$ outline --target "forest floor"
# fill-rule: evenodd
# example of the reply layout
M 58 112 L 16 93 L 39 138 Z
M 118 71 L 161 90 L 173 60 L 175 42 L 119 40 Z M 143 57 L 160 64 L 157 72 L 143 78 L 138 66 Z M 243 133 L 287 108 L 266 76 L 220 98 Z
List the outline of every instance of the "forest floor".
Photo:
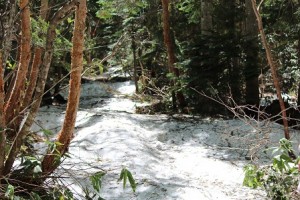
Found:
M 87 199 L 94 191 L 88 177 L 96 172 L 105 171 L 105 175 L 102 180 L 102 187 L 99 195 L 103 198 L 109 200 L 127 200 L 131 199 L 148 200 L 195 200 L 218 199 L 223 200 L 236 199 L 265 199 L 265 192 L 258 190 L 252 190 L 242 186 L 244 176 L 243 167 L 250 162 L 251 155 L 257 163 L 263 163 L 269 156 L 272 150 L 264 152 L 264 149 L 278 145 L 278 140 L 282 137 L 283 131 L 281 126 L 273 123 L 268 124 L 261 122 L 249 121 L 245 122 L 239 119 L 203 118 L 195 116 L 177 114 L 172 116 L 163 114 L 157 115 L 135 114 L 135 106 L 142 104 L 129 98 L 135 91 L 134 84 L 130 81 L 119 83 L 109 83 L 91 82 L 82 85 L 80 105 L 77 117 L 75 136 L 72 141 L 69 151 L 70 157 L 65 159 L 55 175 L 63 177 L 60 181 L 73 191 L 76 199 Z M 51 130 L 54 134 L 60 129 L 64 116 L 65 106 L 51 106 L 41 108 L 34 130 L 41 133 L 40 128 Z M 137 188 L 134 194 L 128 183 L 124 190 L 122 183 L 117 181 L 123 166 L 130 171 L 137 183 Z M 298 131 L 291 131 L 294 141 L 300 141 Z M 41 146 L 36 145 L 36 148 L 45 149 Z

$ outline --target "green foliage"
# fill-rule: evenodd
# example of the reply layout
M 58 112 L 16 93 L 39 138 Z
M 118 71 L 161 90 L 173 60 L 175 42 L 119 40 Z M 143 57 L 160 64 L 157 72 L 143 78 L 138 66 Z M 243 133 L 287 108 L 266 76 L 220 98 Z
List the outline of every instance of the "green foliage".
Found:
M 11 70 L 15 69 L 16 65 L 16 63 L 12 63 L 8 60 L 6 61 L 7 69 L 11 69 Z
M 62 30 L 58 29 L 56 29 L 56 31 L 57 37 L 55 38 L 54 45 L 54 54 L 55 58 L 57 58 L 61 57 L 67 52 L 69 52 L 72 46 L 71 38 L 68 38 L 71 36 L 66 35 Z
M 31 22 L 32 36 L 32 42 L 34 46 L 35 46 L 45 47 L 46 40 L 46 36 L 48 27 L 48 25 L 43 19 L 39 18 L 35 19 L 36 18 L 31 18 Z
M 100 190 L 102 186 L 102 178 L 105 174 L 105 172 L 99 171 L 101 172 L 97 172 L 90 177 L 90 181 L 94 190 L 95 191 L 91 191 L 88 187 L 85 187 L 83 190 L 85 194 L 85 198 L 88 199 L 93 199 L 104 200 L 100 195 Z
M 145 1 L 141 1 L 137 0 L 131 1 L 128 0 L 116 1 L 98 0 L 97 3 L 98 3 L 100 8 L 96 15 L 98 17 L 105 20 L 112 19 L 113 16 L 119 16 L 125 19 L 126 18 L 133 15 L 137 15 L 141 10 L 147 6 L 147 2 Z
M 261 180 L 264 174 L 260 171 L 258 170 L 257 166 L 253 165 L 248 165 L 244 167 L 245 175 L 245 177 L 243 181 L 243 185 L 248 187 L 253 188 L 261 187 L 262 185 Z
M 46 137 L 54 136 L 53 135 L 54 133 L 50 130 L 46 129 L 42 129 L 42 130 Z
M 237 25 L 244 22 L 244 9 L 243 4 L 236 4 L 232 2 L 225 3 L 222 1 L 212 1 L 210 7 L 210 13 L 213 20 L 211 29 L 209 33 L 201 34 L 201 23 L 199 19 L 187 25 L 185 20 L 189 20 L 190 15 L 182 15 L 182 12 L 198 13 L 200 8 L 201 2 L 199 6 L 193 8 L 188 4 L 193 4 L 194 0 L 183 0 L 176 6 L 179 10 L 178 15 L 174 16 L 174 29 L 176 37 L 177 56 L 178 60 L 176 66 L 181 70 L 182 74 L 180 78 L 181 88 L 175 88 L 183 91 L 190 106 L 194 107 L 196 112 L 203 114 L 214 114 L 218 113 L 225 114 L 226 110 L 221 106 L 198 94 L 195 90 L 202 92 L 209 96 L 223 101 L 228 103 L 228 97 L 232 95 L 234 99 L 238 104 L 244 101 L 244 84 L 243 71 L 246 63 L 245 56 L 245 48 L 249 48 L 245 43 L 245 39 Z M 181 31 L 187 30 L 187 26 L 189 31 Z
M 94 58 L 96 59 L 93 59 L 91 63 L 86 67 L 86 70 L 84 74 L 87 75 L 92 76 L 104 74 L 102 73 L 108 69 L 103 65 L 103 64 L 100 59 Z
M 33 192 L 30 194 L 31 198 L 29 199 L 36 200 L 42 200 L 42 199 L 39 194 L 38 194 L 34 192 Z
M 230 92 L 229 89 L 231 88 L 236 101 L 241 102 L 243 97 L 242 95 L 243 81 L 242 77 L 243 63 L 240 61 L 239 67 L 235 64 L 236 60 L 239 60 L 239 57 L 242 57 L 243 49 L 243 39 L 239 37 L 233 38 L 231 34 L 221 34 L 215 33 L 214 35 L 208 36 L 201 36 L 197 38 L 194 38 L 193 44 L 195 45 L 189 44 L 184 45 L 184 50 L 185 54 L 189 55 L 188 57 L 178 64 L 184 72 L 185 76 L 181 76 L 182 84 L 188 86 L 187 88 L 193 88 L 215 98 L 221 98 L 225 103 Z M 222 113 L 220 112 L 224 109 L 217 105 L 198 95 L 194 90 L 188 89 L 184 91 L 189 98 L 191 105 L 195 107 L 198 112 L 206 114 Z M 207 105 L 204 108 L 203 105 Z
M 299 72 L 299 43 L 299 29 L 300 31 L 299 11 L 300 7 L 298 2 L 287 0 L 267 0 L 262 5 L 262 13 L 264 24 L 265 30 L 267 34 L 269 43 L 270 43 L 274 54 L 278 60 L 278 66 L 279 72 L 283 79 L 282 85 L 284 93 L 294 92 L 297 90 L 299 79 L 300 81 Z
M 122 181 L 123 179 L 123 188 L 125 189 L 127 181 L 127 178 L 134 193 L 136 190 L 136 184 L 131 172 L 125 168 L 124 167 L 121 171 L 120 176 L 118 180 L 118 181 Z
M 64 145 L 63 144 L 57 141 L 51 142 L 52 141 L 47 141 L 44 143 L 48 144 L 48 148 L 51 154 L 55 155 L 55 160 L 53 161 L 57 164 L 59 163 L 62 157 L 60 153 L 57 148 L 60 146 Z M 68 154 L 66 153 L 65 152 L 64 156 L 68 157 Z
M 285 139 L 280 139 L 280 146 L 273 151 L 274 155 L 272 164 L 271 165 L 259 168 L 253 165 L 249 165 L 244 167 L 245 175 L 243 185 L 252 188 L 262 187 L 267 193 L 268 197 L 275 199 L 282 199 L 280 200 L 290 199 L 291 193 L 296 187 L 299 180 L 298 179 L 299 174 L 297 166 L 298 161 L 299 160 L 295 161 L 290 158 L 289 154 L 292 150 L 292 145 L 290 141 Z
M 101 178 L 102 180 L 102 177 L 106 174 L 103 172 L 99 172 L 95 173 L 92 177 L 91 175 L 90 180 L 94 189 L 98 192 L 100 192 L 102 182 Z
M 19 195 L 17 195 L 15 189 L 18 188 L 11 185 L 8 186 L 10 187 L 9 192 L 7 189 L 7 193 L 11 193 L 10 196 L 6 196 L 6 194 L 5 193 L 5 197 L 12 200 L 51 200 L 55 199 L 60 200 L 74 200 L 74 198 L 72 192 L 68 189 L 63 186 L 60 186 L 52 188 L 53 187 L 44 188 L 44 190 L 41 190 L 34 192 L 33 191 L 27 194 L 25 190 L 19 191 Z M 36 187 L 39 188 L 41 187 Z
M 26 176 L 31 175 L 34 177 L 38 177 L 40 176 L 42 172 L 41 165 L 41 161 L 35 157 L 31 156 L 23 156 L 21 162 L 22 171 L 24 171 L 21 173 L 25 173 Z
M 176 5 L 177 9 L 182 12 L 186 15 L 187 15 L 188 22 L 191 23 L 199 24 L 201 17 L 201 1 L 193 0 L 180 0 Z
M 108 61 L 104 63 L 104 66 L 112 66 L 121 65 L 126 73 L 133 75 L 133 67 L 134 63 L 133 56 L 134 51 L 133 46 L 135 46 L 136 63 L 138 68 L 138 76 L 144 76 L 145 79 L 151 80 L 152 86 L 160 88 L 168 84 L 168 79 L 165 78 L 165 73 L 167 68 L 163 65 L 165 62 L 165 53 L 163 47 L 161 24 L 160 1 L 130 1 L 126 0 L 118 1 L 105 1 L 101 0 L 97 2 L 100 10 L 95 14 L 101 19 L 102 30 L 99 34 L 98 43 L 102 43 L 100 49 L 108 54 L 115 54 Z M 154 90 L 146 89 L 150 86 L 146 80 L 140 83 L 146 84 L 140 87 L 140 92 L 153 93 Z
M 58 149 L 57 148 L 58 146 L 62 146 L 63 144 L 57 141 L 54 142 L 46 141 L 47 145 L 48 144 L 50 152 L 51 153 L 53 154 L 54 152 L 54 154 L 57 153 L 55 154 L 59 153 Z
M 5 197 L 11 200 L 14 200 L 15 194 L 14 186 L 13 186 L 9 184 L 8 185 L 5 192 Z
M 73 193 L 70 191 L 71 190 L 63 186 L 58 185 L 60 186 L 54 188 L 50 188 L 50 190 L 46 193 L 48 194 L 44 195 L 42 199 L 49 200 L 55 199 L 62 200 L 74 200 Z

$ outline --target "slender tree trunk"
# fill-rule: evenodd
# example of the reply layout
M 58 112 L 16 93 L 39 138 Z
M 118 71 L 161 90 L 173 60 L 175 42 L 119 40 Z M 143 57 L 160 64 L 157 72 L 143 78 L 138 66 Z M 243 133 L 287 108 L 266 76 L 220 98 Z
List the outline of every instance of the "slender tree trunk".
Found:
M 134 75 L 134 80 L 136 91 L 137 94 L 139 92 L 138 83 L 137 68 L 136 50 L 136 44 L 134 36 L 134 33 L 132 29 L 132 39 L 131 37 L 132 43 L 132 47 L 133 59 Z
M 298 34 L 298 42 L 297 49 L 298 63 L 298 67 L 300 67 L 300 31 Z M 297 98 L 297 104 L 299 110 L 300 102 L 300 83 L 298 83 Z
M 87 28 L 86 40 L 88 41 L 92 41 L 92 36 L 93 38 L 92 31 L 92 24 L 90 23 L 88 23 Z M 90 50 L 85 51 L 85 56 L 87 61 L 87 65 L 90 66 L 91 66 L 92 60 L 92 51 L 93 53 L 92 49 L 88 49 Z M 91 20 L 87 19 L 87 22 Z
M 42 19 L 46 21 L 47 19 L 49 6 L 48 4 L 48 0 L 41 0 L 40 17 L 42 18 Z
M 274 85 L 276 89 L 277 96 L 279 101 L 282 114 L 283 125 L 284 127 L 284 132 L 285 138 L 289 140 L 290 138 L 287 119 L 286 110 L 283 99 L 282 100 L 280 84 L 279 83 L 277 73 L 277 68 L 272 55 L 270 47 L 267 41 L 266 36 L 263 29 L 262 19 L 260 14 L 259 12 L 259 8 L 256 7 L 256 0 L 251 0 L 252 2 L 252 7 L 256 17 L 258 23 L 258 27 L 261 38 L 262 43 L 265 49 L 266 55 L 271 71 L 273 79 Z
M 168 60 L 168 64 L 169 72 L 174 74 L 176 77 L 180 77 L 180 73 L 178 69 L 174 65 L 176 61 L 176 58 L 173 45 L 174 43 L 172 39 L 171 40 L 171 36 L 170 29 L 171 31 L 170 25 L 169 6 L 169 0 L 162 0 L 163 16 L 163 30 L 164 40 L 165 46 L 167 50 Z M 179 102 L 179 106 L 182 108 L 186 106 L 185 98 L 182 92 L 178 91 L 176 94 L 177 99 Z M 173 103 L 175 101 L 174 97 L 173 99 Z M 174 84 L 176 85 L 176 83 L 174 80 Z
M 6 127 L 5 122 L 4 103 L 4 95 L 5 97 L 4 88 L 4 66 L 2 60 L 2 52 L 0 49 L 0 180 L 2 179 L 4 171 L 5 153 L 6 140 L 5 127 Z M 1 186 L 1 181 L 0 183 L 0 188 Z
M 14 27 L 15 18 L 16 14 L 17 6 L 16 0 L 11 0 L 6 3 L 10 4 L 6 7 L 10 8 L 9 13 L 9 19 L 7 23 L 4 22 L 4 30 L 2 30 L 4 33 L 5 37 L 4 37 L 2 42 L 3 42 L 2 46 L 3 50 L 2 60 L 4 68 L 8 57 L 10 52 L 11 52 L 13 36 L 14 36 L 14 31 L 15 29 L 11 27 Z
M 233 53 L 234 56 L 228 60 L 229 65 L 229 76 L 228 74 L 229 81 L 230 91 L 235 103 L 240 104 L 243 95 L 242 94 L 242 87 L 243 83 L 241 78 L 242 72 L 240 65 L 240 57 L 238 54 L 238 50 Z M 237 48 L 239 39 L 241 34 L 241 30 L 239 29 L 240 21 L 237 21 L 237 16 L 233 15 L 229 15 L 228 17 L 227 15 L 227 23 L 228 27 L 227 28 L 229 32 L 231 38 L 234 43 L 232 44 L 232 48 Z M 233 12 L 236 12 L 237 6 L 239 6 L 236 0 L 232 0 L 228 1 L 225 0 L 224 3 L 227 3 L 228 8 Z
M 80 92 L 81 78 L 81 74 L 83 67 L 83 54 L 84 40 L 85 22 L 87 10 L 86 4 L 86 0 L 80 0 L 80 3 L 76 10 L 75 19 L 74 29 L 72 41 L 73 44 L 71 62 L 71 69 L 70 86 L 67 106 L 64 123 L 62 128 L 56 140 L 63 145 L 57 147 L 57 151 L 59 152 L 59 156 L 63 156 L 67 150 L 69 146 L 71 140 L 73 136 L 76 117 L 78 107 L 79 103 Z M 50 153 L 45 156 L 42 163 L 42 167 L 44 174 L 50 174 L 56 169 L 60 162 L 56 162 L 57 156 Z
M 23 143 L 23 140 L 28 133 L 33 123 L 38 111 L 44 93 L 44 89 L 52 57 L 53 53 L 54 42 L 56 35 L 56 28 L 58 24 L 71 14 L 73 9 L 77 4 L 77 0 L 74 0 L 68 3 L 67 3 L 58 10 L 50 21 L 47 33 L 45 52 L 40 72 L 39 73 L 38 80 L 36 85 L 34 98 L 30 110 L 25 119 L 25 123 L 21 126 L 19 131 L 8 153 L 7 159 L 5 163 L 4 175 L 7 175 L 10 171 Z
M 14 69 L 10 72 L 9 73 L 9 74 L 4 77 L 5 84 L 6 82 L 7 84 L 5 86 L 6 91 L 5 98 L 5 103 L 9 101 L 8 100 L 12 92 L 12 87 L 13 89 L 15 79 L 16 79 L 17 70 L 16 68 Z
M 32 101 L 32 99 L 37 80 L 39 69 L 40 68 L 43 49 L 42 47 L 35 47 L 34 50 L 33 62 L 32 63 L 30 72 L 27 78 L 28 82 L 27 86 L 26 87 L 24 98 L 22 103 L 20 106 L 20 111 L 17 116 L 14 116 L 14 123 L 10 124 L 9 129 L 14 130 L 14 132 L 18 132 L 19 129 L 21 125 L 21 123 L 24 118 L 24 113 L 25 111 L 29 106 Z M 41 2 L 40 15 L 42 19 L 46 20 L 47 13 L 48 7 L 48 0 L 42 0 Z
M 212 1 L 210 0 L 201 0 L 201 34 L 204 35 L 211 35 L 212 27 Z
M 258 56 L 258 46 L 257 35 L 258 37 L 257 30 L 257 23 L 255 15 L 253 11 L 251 1 L 247 0 L 246 2 L 245 0 L 245 8 L 246 14 L 245 25 L 246 47 L 245 49 L 246 53 L 246 64 L 244 72 L 246 87 L 246 94 L 245 98 L 246 102 L 248 105 L 252 105 L 259 106 L 259 83 L 258 79 L 259 75 Z
M 15 116 L 17 116 L 19 112 L 19 109 L 22 103 L 22 99 L 24 95 L 24 94 L 21 93 L 24 92 L 26 79 L 26 75 L 27 73 L 30 60 L 31 53 L 30 49 L 31 39 L 31 30 L 29 2 L 29 0 L 20 0 L 19 6 L 21 10 L 21 29 L 22 34 L 21 43 L 21 52 L 19 64 L 16 78 L 12 92 L 5 106 L 5 110 L 4 110 L 7 123 L 11 123 Z
M 39 70 L 42 61 L 41 59 L 43 51 L 43 48 L 41 47 L 36 47 L 34 51 L 34 55 L 30 73 L 29 78 L 29 83 L 26 90 L 24 99 L 23 104 L 21 108 L 21 112 L 22 112 L 28 107 L 32 100 L 32 98 L 36 84 Z
M 300 102 L 300 83 L 298 84 L 297 97 L 297 106 L 299 110 Z
M 34 50 L 33 62 L 32 62 L 30 74 L 28 79 L 29 81 L 26 90 L 23 104 L 21 108 L 21 112 L 25 110 L 23 109 L 26 109 L 32 101 L 33 94 L 35 89 L 38 75 L 40 66 L 41 66 L 42 60 L 43 48 L 45 47 L 35 47 Z M 47 21 L 48 4 L 48 0 L 41 0 L 40 13 L 40 17 L 45 21 Z M 20 124 L 20 121 L 17 123 Z

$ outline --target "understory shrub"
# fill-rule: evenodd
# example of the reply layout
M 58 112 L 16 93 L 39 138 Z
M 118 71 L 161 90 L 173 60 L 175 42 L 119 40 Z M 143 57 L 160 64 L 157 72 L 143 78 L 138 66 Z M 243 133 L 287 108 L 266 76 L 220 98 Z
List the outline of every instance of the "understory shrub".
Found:
M 274 149 L 272 163 L 269 165 L 260 167 L 252 164 L 248 165 L 244 167 L 245 175 L 243 185 L 254 189 L 259 187 L 266 191 L 267 195 L 270 199 L 286 200 L 291 199 L 296 195 L 296 191 L 297 185 L 299 181 L 299 173 L 297 165 L 299 158 L 295 160 L 291 159 L 288 153 L 292 151 L 292 145 L 290 141 L 284 138 L 279 141 L 279 147 Z

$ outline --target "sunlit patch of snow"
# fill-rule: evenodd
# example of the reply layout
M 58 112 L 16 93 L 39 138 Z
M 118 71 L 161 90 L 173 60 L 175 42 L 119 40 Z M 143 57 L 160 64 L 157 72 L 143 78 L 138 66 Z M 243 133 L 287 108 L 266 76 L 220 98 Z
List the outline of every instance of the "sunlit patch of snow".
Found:
M 133 102 L 132 100 L 124 98 L 110 98 L 105 104 L 101 105 L 98 106 L 100 107 L 95 107 L 94 110 L 97 111 L 112 111 L 127 112 L 134 113 L 135 111 L 136 106 L 142 105 L 141 103 Z
M 37 118 L 36 117 L 35 122 L 33 125 L 31 129 L 33 131 L 37 131 L 42 129 L 46 130 L 51 131 L 54 133 L 60 128 L 63 123 L 64 117 L 64 110 L 60 109 L 62 108 L 52 106 L 50 107 L 45 106 L 41 108 L 40 109 L 39 114 Z
M 126 82 L 110 85 L 103 85 L 99 83 L 83 84 L 82 89 L 81 106 L 78 111 L 74 137 L 69 148 L 70 158 L 66 159 L 57 173 L 64 176 L 71 172 L 73 178 L 63 179 L 65 183 L 70 184 L 72 191 L 76 193 L 78 199 L 85 199 L 80 184 L 90 188 L 89 180 L 84 173 L 92 173 L 102 169 L 107 172 L 102 182 L 101 196 L 106 199 L 132 199 L 143 200 L 172 199 L 193 200 L 220 199 L 224 200 L 237 199 L 264 199 L 264 192 L 257 190 L 251 190 L 242 186 L 243 174 L 243 166 L 248 162 L 245 158 L 251 153 L 249 148 L 260 141 L 262 136 L 267 136 L 260 148 L 278 146 L 278 139 L 283 137 L 283 131 L 280 125 L 272 124 L 266 126 L 262 123 L 248 122 L 248 125 L 238 119 L 228 120 L 206 118 L 202 119 L 190 117 L 184 118 L 180 115 L 178 118 L 165 115 L 142 115 L 134 114 L 134 109 L 136 102 L 126 98 L 121 94 L 131 94 L 134 90 L 133 83 Z M 56 130 L 61 126 L 64 114 L 64 108 L 51 106 L 41 110 L 37 119 L 42 127 Z M 123 191 L 122 183 L 116 182 L 123 166 L 131 171 L 138 184 L 136 194 L 133 193 L 129 186 Z M 295 130 L 291 132 L 296 147 L 300 140 L 299 132 Z M 111 87 L 121 93 L 107 97 L 107 87 Z M 269 155 L 257 155 L 259 160 Z M 39 127 L 35 126 L 33 130 L 38 131 Z
M 131 95 L 135 93 L 135 89 L 136 89 L 133 81 L 127 81 L 125 82 L 119 82 L 113 83 L 112 82 L 111 87 L 117 91 L 121 94 L 126 95 Z

